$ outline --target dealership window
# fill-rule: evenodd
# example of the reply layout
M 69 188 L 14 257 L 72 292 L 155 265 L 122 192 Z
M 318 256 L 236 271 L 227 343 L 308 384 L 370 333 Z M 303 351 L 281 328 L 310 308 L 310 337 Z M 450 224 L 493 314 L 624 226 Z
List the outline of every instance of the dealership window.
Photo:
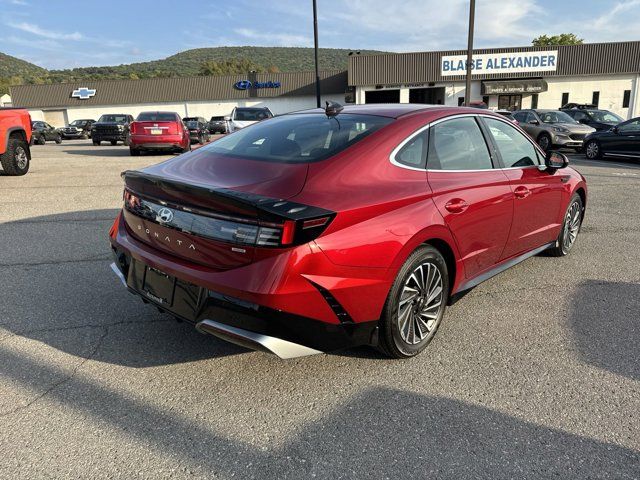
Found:
M 597 109 L 599 102 L 600 91 L 594 91 L 592 95 L 592 103 Z
M 400 90 L 396 89 L 392 89 L 388 90 L 380 89 L 382 90 L 365 91 L 365 103 L 400 103 Z
M 622 107 L 624 108 L 628 108 L 630 104 L 630 97 L 631 91 L 629 90 L 625 90 L 624 93 L 623 98 L 623 102 Z
M 561 107 L 562 107 L 568 103 L 569 103 L 569 92 L 564 92 L 562 95 Z
M 470 117 L 462 117 L 439 123 L 432 127 L 429 134 L 429 149 L 427 167 L 433 170 L 487 170 L 493 168 L 487 145 L 476 121 Z
M 532 94 L 531 101 L 531 108 L 533 109 L 537 109 L 538 107 L 538 96 L 540 96 L 536 93 L 534 94 Z

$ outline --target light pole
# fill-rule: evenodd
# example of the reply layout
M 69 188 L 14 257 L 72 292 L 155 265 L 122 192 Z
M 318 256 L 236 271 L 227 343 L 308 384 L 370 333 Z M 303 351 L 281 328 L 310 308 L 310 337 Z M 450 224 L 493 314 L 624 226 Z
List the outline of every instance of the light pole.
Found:
M 317 108 L 321 108 L 321 103 L 320 80 L 319 76 L 318 53 L 318 33 L 317 10 L 317 4 L 316 0 L 313 0 L 313 10 L 314 32 L 314 48 L 315 70 L 316 96 Z
M 475 13 L 475 0 L 470 0 L 469 22 L 468 41 L 466 72 L 465 102 L 465 106 L 470 106 L 471 98 L 471 86 L 473 54 L 474 19 Z

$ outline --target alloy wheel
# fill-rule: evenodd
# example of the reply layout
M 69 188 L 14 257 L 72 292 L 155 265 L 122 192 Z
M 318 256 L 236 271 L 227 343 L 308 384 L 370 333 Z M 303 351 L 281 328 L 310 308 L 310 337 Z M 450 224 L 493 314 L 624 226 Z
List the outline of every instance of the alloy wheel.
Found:
M 565 224 L 563 236 L 563 249 L 566 253 L 570 250 L 576 239 L 580 228 L 581 217 L 580 206 L 579 202 L 573 202 L 567 212 L 565 220 Z
M 407 343 L 413 345 L 417 344 L 429 336 L 437 326 L 441 311 L 444 306 L 443 302 L 444 294 L 442 274 L 436 265 L 430 262 L 425 262 L 414 269 L 402 288 L 398 305 L 397 320 L 401 338 Z
M 599 153 L 599 147 L 597 143 L 595 142 L 591 142 L 587 145 L 586 150 L 586 156 L 590 159 L 594 159 L 598 157 Z
M 27 154 L 25 150 L 22 146 L 17 146 L 15 150 L 15 159 L 17 167 L 21 170 L 27 169 L 26 168 L 28 164 L 28 158 Z

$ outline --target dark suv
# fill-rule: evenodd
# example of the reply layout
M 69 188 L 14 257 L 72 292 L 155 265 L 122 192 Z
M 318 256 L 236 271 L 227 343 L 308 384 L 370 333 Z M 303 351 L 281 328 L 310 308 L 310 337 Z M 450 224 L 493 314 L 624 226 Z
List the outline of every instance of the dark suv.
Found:
M 79 119 L 72 122 L 66 127 L 59 128 L 58 130 L 64 139 L 88 139 L 91 135 L 91 127 L 96 121 L 92 119 Z
M 183 121 L 189 131 L 190 139 L 191 143 L 198 143 L 201 145 L 205 143 L 210 141 L 210 135 L 208 127 L 208 123 L 205 118 L 201 117 L 184 117 Z
M 128 146 L 129 140 L 129 126 L 134 120 L 132 116 L 127 114 L 105 114 L 100 117 L 98 121 L 91 126 L 91 133 L 93 145 L 100 145 L 102 141 L 109 141 L 112 145 L 116 145 L 119 140 Z
M 225 134 L 227 133 L 227 123 L 224 116 L 212 116 L 209 122 L 208 127 L 209 132 L 212 134 L 220 133 Z
M 48 141 L 55 141 L 55 143 L 60 144 L 62 141 L 62 137 L 59 131 L 46 122 L 42 121 L 32 121 L 32 143 L 36 144 L 43 145 Z
M 562 111 L 581 124 L 587 125 L 593 128 L 597 131 L 608 130 L 624 121 L 621 117 L 607 110 L 593 109 L 574 108 L 570 109 L 563 109 Z

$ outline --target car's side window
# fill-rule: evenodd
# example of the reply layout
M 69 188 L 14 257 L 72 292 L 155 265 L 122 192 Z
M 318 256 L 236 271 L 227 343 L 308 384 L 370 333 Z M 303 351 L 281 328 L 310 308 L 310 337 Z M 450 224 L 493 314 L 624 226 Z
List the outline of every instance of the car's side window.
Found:
M 427 130 L 421 132 L 413 137 L 406 143 L 402 147 L 394 156 L 395 161 L 400 164 L 415 168 L 425 168 L 426 158 L 428 143 L 427 139 L 428 137 Z
M 528 139 L 515 128 L 504 122 L 496 119 L 484 117 L 484 120 L 488 128 L 500 154 L 505 168 L 523 167 L 539 165 L 539 158 L 536 149 Z
M 518 113 L 514 113 L 513 116 L 517 121 L 521 123 L 525 123 L 527 115 L 526 112 L 516 112 Z
M 427 168 L 434 170 L 484 170 L 493 168 L 488 148 L 479 126 L 473 117 L 461 117 L 441 122 L 431 127 L 429 135 L 429 148 Z
M 640 132 L 640 119 L 635 119 L 637 120 L 630 121 L 619 126 L 619 131 L 622 132 L 626 133 L 635 132 Z

